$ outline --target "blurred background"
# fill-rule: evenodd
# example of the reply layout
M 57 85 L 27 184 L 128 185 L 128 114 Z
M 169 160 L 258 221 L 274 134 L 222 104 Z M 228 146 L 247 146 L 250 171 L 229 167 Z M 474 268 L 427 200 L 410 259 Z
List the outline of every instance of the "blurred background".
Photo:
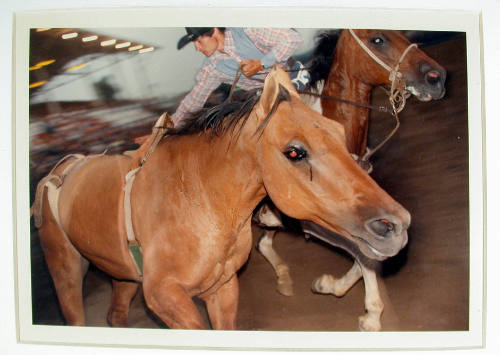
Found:
M 194 86 L 194 77 L 204 58 L 203 54 L 195 52 L 193 44 L 177 50 L 177 42 L 186 32 L 183 28 L 111 29 L 91 29 L 59 28 L 55 29 L 31 29 L 30 44 L 30 166 L 33 178 L 37 180 L 64 154 L 71 152 L 101 153 L 105 150 L 116 152 L 134 148 L 133 138 L 148 133 L 156 118 L 164 112 L 173 113 L 180 100 Z M 299 30 L 305 40 L 298 53 L 307 53 L 313 46 L 314 29 Z

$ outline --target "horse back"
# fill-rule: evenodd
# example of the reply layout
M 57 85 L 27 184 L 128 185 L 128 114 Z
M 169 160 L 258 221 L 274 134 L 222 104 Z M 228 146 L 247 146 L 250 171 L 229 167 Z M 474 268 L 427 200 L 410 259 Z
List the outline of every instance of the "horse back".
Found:
M 132 260 L 128 249 L 123 212 L 123 186 L 131 161 L 130 157 L 119 155 L 109 156 L 102 155 L 98 156 L 91 156 L 74 168 L 64 180 L 60 193 L 58 205 L 61 226 L 70 240 L 80 253 L 98 267 L 112 276 L 119 279 L 138 279 L 137 270 Z

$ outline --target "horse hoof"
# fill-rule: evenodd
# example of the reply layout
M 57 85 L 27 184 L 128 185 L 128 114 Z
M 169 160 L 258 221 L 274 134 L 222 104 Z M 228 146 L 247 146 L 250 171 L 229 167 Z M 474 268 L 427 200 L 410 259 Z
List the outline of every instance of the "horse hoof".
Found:
M 279 293 L 285 296 L 293 296 L 294 292 L 293 291 L 293 282 L 291 277 L 289 271 L 288 267 L 284 264 L 279 264 L 276 269 L 277 281 L 277 289 Z
M 110 326 L 115 327 L 128 327 L 128 315 L 123 313 L 123 312 L 114 311 L 110 310 L 108 313 L 107 317 L 107 321 Z
M 314 293 L 325 294 L 329 294 L 333 293 L 332 286 L 335 282 L 335 278 L 331 275 L 324 274 L 313 281 L 311 288 Z
M 379 319 L 370 318 L 368 315 L 363 315 L 358 318 L 359 322 L 359 327 L 360 331 L 380 331 L 381 329 L 381 324 Z
M 288 296 L 289 297 L 294 295 L 292 283 L 278 283 L 277 289 L 280 294 L 284 296 Z

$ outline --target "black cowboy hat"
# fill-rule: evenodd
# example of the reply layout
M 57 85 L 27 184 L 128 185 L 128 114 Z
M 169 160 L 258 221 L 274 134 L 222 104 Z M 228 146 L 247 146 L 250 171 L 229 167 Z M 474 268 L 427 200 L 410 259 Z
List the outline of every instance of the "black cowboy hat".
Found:
M 187 44 L 192 41 L 194 41 L 200 36 L 210 32 L 215 27 L 186 27 L 185 30 L 186 28 L 187 35 L 184 36 L 178 41 L 177 48 L 179 50 L 185 46 Z

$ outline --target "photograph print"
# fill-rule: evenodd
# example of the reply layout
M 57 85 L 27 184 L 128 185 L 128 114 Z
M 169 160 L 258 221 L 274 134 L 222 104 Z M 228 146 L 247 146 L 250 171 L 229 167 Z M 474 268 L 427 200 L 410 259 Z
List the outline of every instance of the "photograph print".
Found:
M 470 264 L 479 255 L 471 231 L 478 229 L 471 209 L 480 197 L 470 166 L 482 157 L 471 155 L 483 138 L 470 135 L 482 123 L 469 89 L 471 66 L 468 28 L 371 27 L 354 22 L 349 26 L 271 26 L 215 25 L 206 27 L 125 26 L 38 26 L 28 20 L 25 48 L 29 61 L 24 112 L 15 117 L 27 129 L 29 186 L 21 187 L 29 192 L 29 243 L 19 246 L 31 273 L 25 278 L 28 288 L 17 290 L 20 298 L 31 300 L 19 317 L 28 341 L 35 341 L 46 329 L 124 331 L 135 330 L 149 334 L 174 334 L 178 330 L 212 330 L 216 340 L 220 330 L 248 331 L 269 337 L 261 347 L 289 348 L 286 338 L 311 333 L 327 340 L 316 348 L 343 348 L 337 337 L 342 331 L 355 338 L 377 331 L 383 337 L 373 347 L 391 347 L 385 336 L 429 332 L 431 347 L 440 334 L 474 334 L 481 331 L 481 312 L 475 315 L 476 290 L 471 295 L 471 283 L 483 272 Z M 162 345 L 179 345 L 168 337 Z M 228 347 L 245 346 L 247 338 Z M 211 347 L 210 340 L 195 345 Z

